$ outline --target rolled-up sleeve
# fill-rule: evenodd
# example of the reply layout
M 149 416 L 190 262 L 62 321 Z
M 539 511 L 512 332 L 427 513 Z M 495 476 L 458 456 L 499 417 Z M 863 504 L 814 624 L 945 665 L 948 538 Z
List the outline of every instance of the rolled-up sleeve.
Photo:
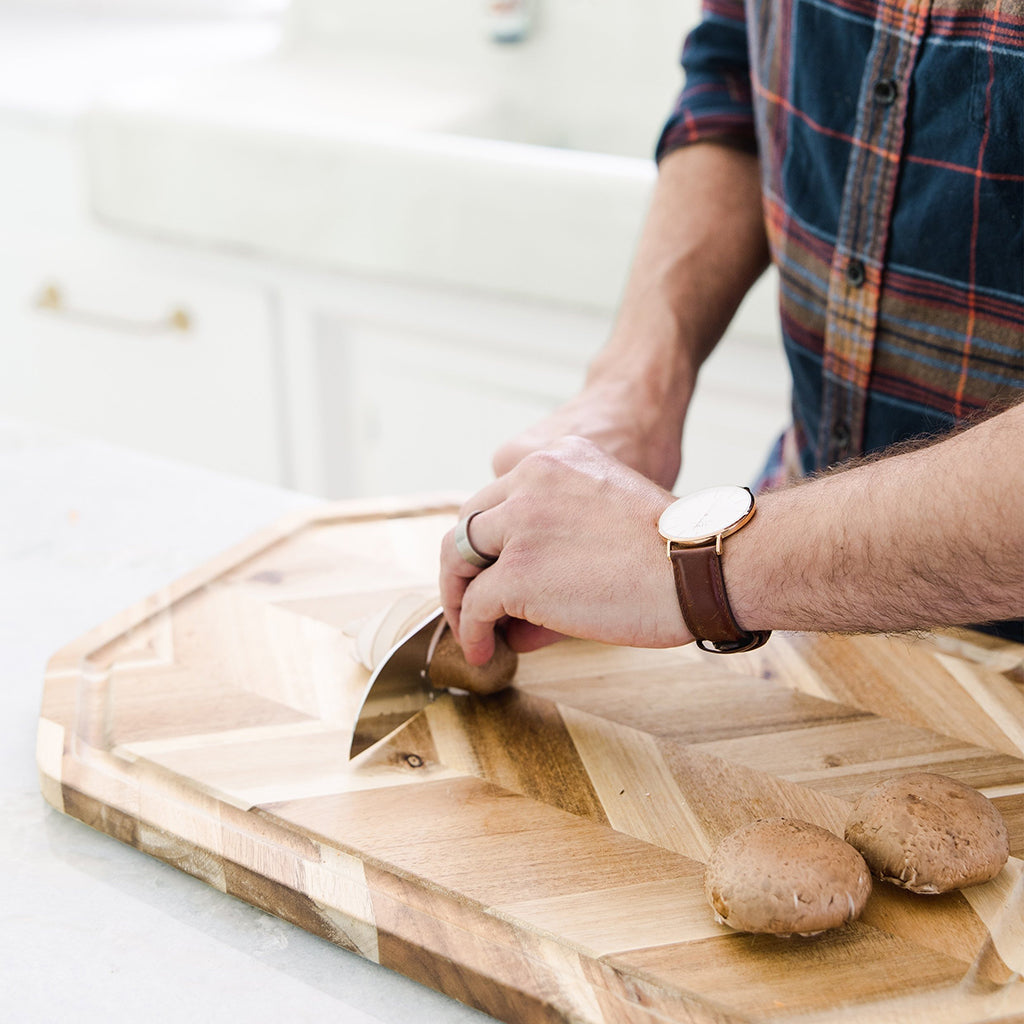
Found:
M 656 148 L 656 157 L 659 161 L 672 151 L 695 142 L 714 141 L 756 152 L 756 146 L 744 8 L 743 0 L 703 0 L 701 21 L 689 34 L 684 44 L 681 62 L 685 75 L 684 87 L 663 129 Z

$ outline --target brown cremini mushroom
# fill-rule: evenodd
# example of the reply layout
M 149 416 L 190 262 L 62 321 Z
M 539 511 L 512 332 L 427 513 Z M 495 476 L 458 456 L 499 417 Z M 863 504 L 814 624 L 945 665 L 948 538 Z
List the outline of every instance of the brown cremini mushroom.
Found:
M 916 772 L 883 781 L 865 792 L 855 803 L 845 828 L 846 839 L 860 851 L 874 873 L 883 879 L 917 893 L 935 894 L 991 880 L 1000 872 L 1009 855 L 1007 828 L 995 806 L 976 790 L 956 780 L 932 773 Z
M 450 629 L 445 628 L 442 632 L 431 655 L 428 670 L 431 682 L 435 687 L 463 689 L 482 695 L 494 693 L 510 685 L 517 669 L 518 656 L 508 645 L 499 630 L 495 634 L 495 653 L 484 666 L 472 666 L 466 660 Z
M 740 931 L 807 936 L 840 926 L 859 917 L 871 890 L 871 876 L 863 859 L 855 849 L 828 830 L 803 821 L 786 818 L 756 820 L 734 831 L 719 844 L 705 869 L 704 891 L 718 921 Z

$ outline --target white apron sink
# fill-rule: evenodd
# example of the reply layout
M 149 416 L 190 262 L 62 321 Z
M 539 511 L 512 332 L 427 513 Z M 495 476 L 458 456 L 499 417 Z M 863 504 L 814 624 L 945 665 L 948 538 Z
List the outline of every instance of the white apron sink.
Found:
M 315 267 L 475 288 L 605 310 L 616 305 L 655 173 L 651 157 L 658 130 L 678 87 L 677 53 L 691 15 L 688 7 L 662 0 L 640 7 L 605 0 L 547 0 L 539 6 L 532 36 L 510 47 L 489 41 L 479 5 L 462 0 L 331 3 L 295 0 L 278 50 L 269 57 L 120 89 L 93 105 L 85 117 L 84 138 L 91 204 L 101 220 L 123 229 Z

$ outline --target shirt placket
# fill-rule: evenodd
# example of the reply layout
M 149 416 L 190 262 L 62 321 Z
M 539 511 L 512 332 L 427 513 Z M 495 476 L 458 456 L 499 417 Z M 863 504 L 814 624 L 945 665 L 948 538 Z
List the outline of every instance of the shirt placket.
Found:
M 862 452 L 869 384 L 877 332 L 880 295 L 909 104 L 910 79 L 928 19 L 931 0 L 893 0 L 879 5 L 874 38 L 861 83 L 857 119 L 851 147 L 830 274 L 824 345 L 824 372 L 821 426 L 817 454 L 820 467 L 840 462 Z

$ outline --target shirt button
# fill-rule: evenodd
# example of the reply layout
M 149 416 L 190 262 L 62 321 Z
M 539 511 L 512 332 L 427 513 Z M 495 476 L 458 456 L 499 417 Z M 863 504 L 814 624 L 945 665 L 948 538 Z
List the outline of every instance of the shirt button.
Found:
M 840 460 L 844 458 L 848 455 L 851 436 L 849 425 L 843 420 L 839 420 L 831 427 L 831 438 L 832 446 L 835 458 Z
M 861 260 L 854 258 L 849 261 L 846 267 L 845 276 L 848 284 L 855 288 L 859 288 L 865 283 L 866 277 L 866 269 L 864 264 Z
M 875 102 L 883 106 L 888 106 L 894 103 L 898 95 L 898 85 L 896 81 L 892 79 L 882 79 L 875 82 L 873 89 L 873 95 Z

